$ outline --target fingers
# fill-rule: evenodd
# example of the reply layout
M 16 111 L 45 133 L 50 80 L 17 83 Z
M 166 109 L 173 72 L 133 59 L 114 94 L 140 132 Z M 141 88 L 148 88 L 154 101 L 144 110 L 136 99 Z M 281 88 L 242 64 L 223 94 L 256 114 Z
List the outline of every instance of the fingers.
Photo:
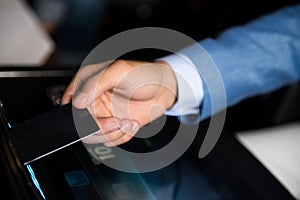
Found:
M 62 96 L 60 104 L 63 105 L 70 103 L 72 99 L 74 84 L 74 80 L 76 79 L 72 79 L 72 80 L 64 92 L 63 96 Z
M 104 143 L 105 146 L 116 146 L 127 142 L 131 140 L 138 131 L 139 130 L 139 126 L 136 122 L 129 120 L 122 120 L 122 124 L 121 131 L 123 134 L 123 135 L 114 140 L 110 140 Z
M 96 99 L 100 96 L 106 91 L 112 88 L 113 88 L 113 77 L 106 71 L 108 70 L 104 70 L 99 73 L 94 75 L 87 80 L 81 88 L 80 91 L 78 91 L 73 100 L 73 105 L 78 108 L 80 109 L 85 108 L 89 106 L 93 103 L 94 103 Z
M 133 66 L 126 61 L 124 60 L 115 60 L 111 65 L 100 72 L 88 78 L 84 83 L 79 92 L 75 96 L 74 100 L 73 101 L 73 105 L 78 108 L 85 108 L 92 104 L 92 103 L 106 91 L 112 90 L 118 81 L 121 80 L 124 75 L 125 74 L 133 68 Z
M 62 105 L 66 104 L 71 102 L 73 95 L 77 93 L 85 82 L 91 77 L 97 74 L 105 69 L 112 61 L 107 61 L 105 62 L 104 62 L 97 64 L 88 65 L 83 67 L 78 71 L 69 84 L 62 97 L 61 102 Z M 75 86 L 76 83 L 76 88 Z
M 106 118 L 99 118 L 98 117 L 97 122 L 100 127 L 101 131 L 101 133 L 90 136 L 83 140 L 84 143 L 104 143 L 104 145 L 109 146 L 115 146 L 127 142 L 134 137 L 134 135 L 138 132 L 139 128 L 139 126 L 136 121 L 132 121 L 128 119 L 119 120 L 118 118 L 114 117 L 108 117 Z
M 99 80 L 102 74 L 95 74 L 87 80 L 86 81 L 80 90 L 75 95 L 73 101 L 73 105 L 78 108 L 80 109 L 85 108 L 92 104 L 94 102 L 95 98 L 95 91 L 96 91 Z

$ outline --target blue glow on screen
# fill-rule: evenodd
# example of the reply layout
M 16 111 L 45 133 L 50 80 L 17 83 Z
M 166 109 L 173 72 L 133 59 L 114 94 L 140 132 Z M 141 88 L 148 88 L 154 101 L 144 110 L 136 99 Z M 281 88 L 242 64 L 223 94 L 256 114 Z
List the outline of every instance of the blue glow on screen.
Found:
M 38 190 L 43 198 L 43 199 L 47 199 L 46 198 L 37 180 L 34 172 L 30 165 L 26 165 L 27 168 L 31 176 L 31 178 L 35 186 Z

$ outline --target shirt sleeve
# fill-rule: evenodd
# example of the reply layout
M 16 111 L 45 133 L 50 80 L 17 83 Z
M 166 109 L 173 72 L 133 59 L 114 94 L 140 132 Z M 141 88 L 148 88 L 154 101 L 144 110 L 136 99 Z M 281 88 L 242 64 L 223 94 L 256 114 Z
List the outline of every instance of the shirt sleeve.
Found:
M 186 48 L 180 51 L 179 54 L 183 55 L 191 60 L 203 80 L 203 84 L 190 83 L 194 91 L 202 91 L 204 95 L 197 107 L 201 106 L 201 111 L 199 120 L 203 120 L 216 113 L 249 97 L 270 92 L 300 80 L 300 4 L 292 6 L 288 6 L 267 15 L 263 16 L 244 25 L 231 28 L 221 33 L 216 39 L 208 38 Z M 222 84 L 215 85 L 215 77 L 214 77 L 201 72 L 206 71 L 213 65 L 205 65 L 204 59 L 211 59 L 218 71 L 222 80 Z M 212 102 L 212 93 L 222 93 L 223 89 L 225 93 L 226 104 L 218 105 L 218 101 Z M 206 51 L 207 57 L 199 56 L 199 45 Z M 172 61 L 168 63 L 173 67 L 180 68 L 176 62 Z M 180 91 L 178 97 L 179 99 L 187 97 L 181 97 Z M 188 105 L 194 107 L 197 105 Z M 187 111 L 183 114 L 189 114 Z M 194 81 L 191 78 L 190 82 Z M 213 87 L 213 90 L 208 89 Z M 213 107 L 218 109 L 211 109 Z
M 172 68 L 175 74 L 177 81 L 177 100 L 173 107 L 165 112 L 166 115 L 175 116 L 180 116 L 185 118 L 188 123 L 188 118 L 198 119 L 200 110 L 198 106 L 202 103 L 203 95 L 202 80 L 195 66 L 189 58 L 182 54 L 175 54 L 159 59 L 168 63 Z

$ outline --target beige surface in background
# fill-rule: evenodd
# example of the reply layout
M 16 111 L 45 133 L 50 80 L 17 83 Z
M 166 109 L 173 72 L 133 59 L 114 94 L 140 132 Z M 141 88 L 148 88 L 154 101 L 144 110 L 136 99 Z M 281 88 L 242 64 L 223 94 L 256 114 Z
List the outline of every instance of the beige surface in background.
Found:
M 241 132 L 236 135 L 237 139 L 260 161 L 281 183 L 296 199 L 300 199 L 300 123 L 291 123 L 289 124 L 281 125 L 277 127 L 268 128 L 264 129 Z
M 20 0 L 0 0 L 0 66 L 15 65 L 22 66 L 26 65 L 39 66 L 43 65 L 53 51 L 55 46 L 53 41 L 51 37 L 42 29 L 39 20 L 31 8 L 24 1 Z

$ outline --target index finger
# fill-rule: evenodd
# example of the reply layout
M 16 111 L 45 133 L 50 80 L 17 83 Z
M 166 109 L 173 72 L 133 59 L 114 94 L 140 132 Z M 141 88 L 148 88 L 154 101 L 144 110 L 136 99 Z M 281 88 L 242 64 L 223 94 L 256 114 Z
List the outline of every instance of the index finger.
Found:
M 107 61 L 105 62 L 104 62 L 96 64 L 87 65 L 81 68 L 80 69 L 72 79 L 68 86 L 67 87 L 62 97 L 61 102 L 62 105 L 66 104 L 71 102 L 73 96 L 82 86 L 84 82 L 96 73 L 97 73 L 106 68 L 112 61 Z

